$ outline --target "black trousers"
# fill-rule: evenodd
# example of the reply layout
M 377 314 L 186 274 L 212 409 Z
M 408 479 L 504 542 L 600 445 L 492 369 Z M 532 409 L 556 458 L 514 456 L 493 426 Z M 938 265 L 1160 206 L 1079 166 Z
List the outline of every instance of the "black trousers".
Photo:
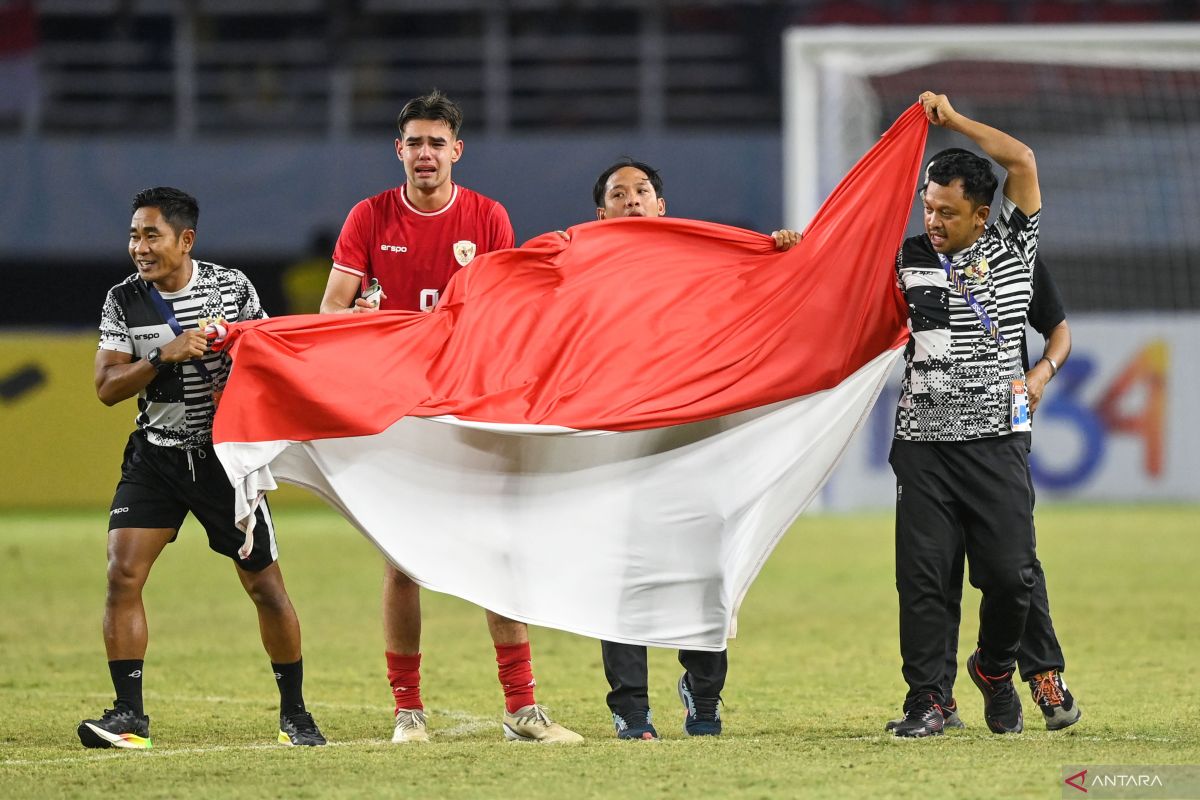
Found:
M 971 584 L 982 592 L 978 641 L 982 669 L 998 674 L 1013 668 L 1019 649 L 1035 585 L 1036 557 L 1028 463 L 1029 434 L 1013 434 L 1007 436 L 959 442 L 923 442 L 894 440 L 890 460 L 897 479 L 896 530 L 896 581 L 900 607 L 900 645 L 904 677 L 909 688 L 904 708 L 928 696 L 943 704 L 948 656 L 952 639 L 952 597 L 961 599 L 961 567 L 957 570 L 958 589 L 952 589 L 957 553 L 965 551 Z
M 612 689 L 607 696 L 607 703 L 612 713 L 624 716 L 630 712 L 649 708 L 647 650 L 645 646 L 602 641 L 602 652 L 605 675 Z M 678 660 L 689 675 L 689 683 L 695 696 L 704 697 L 719 697 L 724 685 L 728 670 L 727 649 L 718 652 L 679 650 Z
M 1039 673 L 1049 670 L 1064 671 L 1065 659 L 1051 619 L 1045 575 L 1040 562 L 1034 559 L 1034 585 L 1028 614 L 1017 657 L 1017 664 L 1022 680 L 1029 680 Z M 942 695 L 948 701 L 952 698 L 957 671 L 958 636 L 961 618 L 961 593 L 964 570 L 964 550 L 960 545 L 952 569 L 950 590 L 947 600 L 951 625 L 946 658 L 946 674 Z M 1031 474 L 1027 473 L 1027 481 L 1030 487 L 1031 503 L 1037 503 Z
M 1022 680 L 1030 681 L 1036 674 L 1050 670 L 1065 671 L 1065 659 L 1051 619 L 1045 576 L 1040 561 L 1034 560 L 1034 585 L 1029 609 L 1017 656 L 1017 664 Z M 947 601 L 947 608 L 950 627 L 947 645 L 944 682 L 942 688 L 943 697 L 948 702 L 952 697 L 958 668 L 958 634 L 961 618 L 961 602 L 964 559 L 961 548 L 956 560 Z

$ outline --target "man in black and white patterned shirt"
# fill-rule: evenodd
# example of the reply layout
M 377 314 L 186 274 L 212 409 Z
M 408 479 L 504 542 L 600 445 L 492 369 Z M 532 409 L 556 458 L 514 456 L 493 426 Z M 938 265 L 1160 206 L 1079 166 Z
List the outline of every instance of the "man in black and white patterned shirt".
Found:
M 107 592 L 104 621 L 104 640 L 117 701 L 99 719 L 83 720 L 77 732 L 84 747 L 150 748 L 149 721 L 142 704 L 142 676 L 148 636 L 141 592 L 152 566 L 190 511 L 206 530 L 210 548 L 233 559 L 238 577 L 257 608 L 261 637 L 271 661 L 281 698 L 279 742 L 291 745 L 325 745 L 325 741 L 303 702 L 300 626 L 279 570 L 273 523 L 264 503 L 255 522 L 253 547 L 247 559 L 238 555 L 245 536 L 234 524 L 234 491 L 211 447 L 215 408 L 231 366 L 227 354 L 209 352 L 204 329 L 209 320 L 238 321 L 265 317 L 253 286 L 241 272 L 191 258 L 199 212 L 195 199 L 178 189 L 162 187 L 141 191 L 134 200 L 128 251 L 138 272 L 110 290 L 103 308 L 94 380 L 99 399 L 109 406 L 136 395 L 138 403 L 137 427 L 129 438 L 109 518 Z
M 897 258 L 897 280 L 908 301 L 912 336 L 908 345 L 890 462 L 897 477 L 896 532 L 896 572 L 900 609 L 900 645 L 906 684 L 905 719 L 893 728 L 896 736 L 919 737 L 941 734 L 944 725 L 942 688 L 948 636 L 947 587 L 957 546 L 965 545 L 971 581 L 982 593 L 978 646 L 966 664 L 971 678 L 984 696 L 984 719 L 994 733 L 1019 733 L 1023 728 L 1022 708 L 1011 678 L 1034 584 L 1035 552 L 1031 487 L 1028 480 L 1029 408 L 1021 350 L 1037 249 L 1041 199 L 1035 160 L 1031 149 L 1007 134 L 957 113 L 945 96 L 927 92 L 919 97 L 929 122 L 968 137 L 1007 171 L 997 222 L 987 223 L 998 182 L 987 159 L 968 153 L 950 155 L 932 163 L 923 193 L 925 232 L 939 262 L 907 264 L 902 248 Z
M 1061 730 L 1079 721 L 1083 712 L 1062 677 L 1065 667 L 1065 657 L 1051 618 L 1046 578 L 1040 562 L 1034 560 L 1034 586 L 1017 662 L 1022 679 L 1026 682 L 1049 730 Z M 1029 400 L 1029 413 L 1033 415 L 1048 384 L 1070 356 L 1071 338 L 1062 297 L 1040 254 L 1035 259 L 1032 272 L 1032 296 L 1027 315 L 1028 324 L 1045 338 L 1042 356 L 1030 367 L 1026 337 L 1022 338 L 1022 360 Z M 965 728 L 958 714 L 953 690 L 958 668 L 958 634 L 961 617 L 961 590 L 964 572 L 964 552 L 960 541 L 953 559 L 946 591 L 948 630 L 942 712 L 946 728 Z M 906 268 L 940 269 L 939 258 L 926 233 L 904 240 L 900 257 Z M 927 164 L 925 182 L 933 164 L 943 158 L 954 155 L 974 155 L 968 150 L 949 148 L 934 155 Z M 887 722 L 885 729 L 890 731 L 902 722 L 902 718 Z

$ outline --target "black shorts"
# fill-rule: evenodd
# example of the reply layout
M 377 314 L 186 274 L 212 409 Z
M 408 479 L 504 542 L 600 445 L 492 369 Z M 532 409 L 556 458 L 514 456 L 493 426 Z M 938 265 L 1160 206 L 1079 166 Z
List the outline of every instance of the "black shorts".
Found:
M 211 445 L 191 451 L 149 443 L 144 432 L 139 429 L 131 434 L 124 454 L 121 475 L 110 509 L 109 530 L 124 528 L 153 528 L 178 530 L 189 510 L 206 530 L 211 549 L 232 559 L 243 569 L 254 572 L 264 569 L 278 558 L 273 522 L 265 497 L 256 511 L 253 546 L 249 559 L 242 560 L 237 554 L 246 537 L 235 525 L 233 488 Z

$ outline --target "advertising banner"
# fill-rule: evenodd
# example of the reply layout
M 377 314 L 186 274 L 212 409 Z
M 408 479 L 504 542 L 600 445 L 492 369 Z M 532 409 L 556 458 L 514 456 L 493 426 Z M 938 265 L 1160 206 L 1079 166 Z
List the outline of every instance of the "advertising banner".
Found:
M 1031 465 L 1040 503 L 1059 501 L 1104 502 L 1200 502 L 1200 419 L 1195 410 L 1200 399 L 1200 314 L 1160 314 L 1070 316 L 1073 341 L 1072 355 L 1049 385 L 1034 419 Z M 41 332 L 0 335 L 0 430 L 5 456 L 0 491 L 0 508 L 37 508 L 107 506 L 119 475 L 120 458 L 137 409 L 133 399 L 109 409 L 97 400 L 93 385 L 94 334 L 57 334 Z M 895 482 L 887 461 L 899 381 L 899 367 L 823 492 L 822 508 L 834 511 L 892 507 Z M 308 493 L 289 490 L 289 502 L 314 502 Z M 1031 332 L 1030 353 L 1035 359 L 1041 351 L 1040 337 Z
M 1200 393 L 1200 314 L 1081 314 L 1068 317 L 1073 343 L 1072 355 L 1048 386 L 1034 419 L 1031 465 L 1039 502 L 1056 500 L 1108 502 L 1149 501 L 1200 501 L 1200 419 L 1195 411 Z M 828 511 L 892 507 L 896 481 L 888 464 L 901 364 L 883 392 L 867 424 L 826 486 L 822 501 Z M 1034 360 L 1042 351 L 1041 337 L 1029 330 L 1029 352 Z

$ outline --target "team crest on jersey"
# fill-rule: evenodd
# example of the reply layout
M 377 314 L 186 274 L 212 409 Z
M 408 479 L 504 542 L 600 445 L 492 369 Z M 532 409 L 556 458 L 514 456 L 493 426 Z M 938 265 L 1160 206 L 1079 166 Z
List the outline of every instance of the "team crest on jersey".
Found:
M 467 240 L 461 240 L 456 242 L 452 246 L 454 255 L 457 262 L 463 267 L 467 266 L 473 259 L 477 251 L 477 247 L 475 243 Z
M 976 264 L 967 266 L 964 272 L 967 277 L 977 282 L 983 282 L 987 277 L 989 270 L 989 265 L 985 256 Z

